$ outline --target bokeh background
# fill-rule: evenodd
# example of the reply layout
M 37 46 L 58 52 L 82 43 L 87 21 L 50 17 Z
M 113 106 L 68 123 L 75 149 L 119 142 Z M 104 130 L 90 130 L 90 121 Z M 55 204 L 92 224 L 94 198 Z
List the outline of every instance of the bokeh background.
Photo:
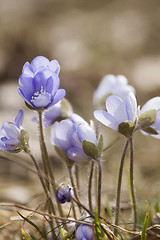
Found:
M 138 103 L 142 106 L 149 98 L 160 95 L 160 1 L 156 0 L 136 0 L 132 1 L 124 0 L 120 1 L 112 0 L 29 0 L 0 0 L 0 125 L 7 120 L 13 121 L 19 109 L 22 108 L 25 112 L 24 126 L 28 131 L 31 137 L 31 145 L 37 157 L 39 157 L 38 137 L 36 126 L 31 121 L 34 114 L 26 108 L 23 101 L 17 92 L 18 86 L 18 79 L 21 73 L 23 64 L 27 61 L 31 61 L 36 55 L 43 55 L 50 59 L 57 59 L 61 67 L 60 77 L 61 81 L 61 87 L 66 89 L 67 94 L 66 97 L 71 101 L 74 111 L 82 116 L 87 120 L 93 118 L 93 109 L 92 101 L 93 93 L 102 77 L 107 74 L 124 74 L 128 79 L 130 84 L 136 88 Z M 137 189 L 137 196 L 145 204 L 146 199 L 153 201 L 159 195 L 160 187 L 160 141 L 150 137 L 146 137 L 139 133 L 135 137 L 135 182 Z M 32 173 L 30 173 L 25 169 L 13 163 L 4 161 L 4 159 L 0 159 L 1 166 L 0 168 L 1 188 L 0 200 L 4 200 L 9 199 L 24 203 L 33 192 L 33 185 L 29 189 L 24 187 L 26 183 L 24 178 L 27 176 L 31 177 Z M 103 171 L 105 177 L 103 183 L 103 193 L 110 201 L 114 200 L 116 186 L 119 161 L 124 143 L 124 138 L 122 136 L 104 155 Z M 101 125 L 101 130 L 105 136 L 105 147 L 118 136 L 117 135 Z M 123 192 L 124 200 L 128 202 L 128 196 L 127 181 L 124 181 Z M 49 146 L 50 156 L 54 158 L 53 148 Z M 56 160 L 54 166 L 58 169 L 60 162 Z M 27 160 L 22 153 L 20 161 Z M 59 179 L 62 175 L 57 172 Z

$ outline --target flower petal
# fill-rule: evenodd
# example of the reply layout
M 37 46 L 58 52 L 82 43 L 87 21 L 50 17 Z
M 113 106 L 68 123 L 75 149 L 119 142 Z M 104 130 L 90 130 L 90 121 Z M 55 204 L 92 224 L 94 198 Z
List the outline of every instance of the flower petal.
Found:
M 30 63 L 33 72 L 35 73 L 40 70 L 44 68 L 48 68 L 47 67 L 49 63 L 49 61 L 46 57 L 40 56 L 35 57 L 32 61 L 31 64 Z
M 87 156 L 81 148 L 75 147 L 70 148 L 67 152 L 67 154 L 68 158 L 72 160 L 73 161 L 84 161 L 88 160 L 89 157 Z
M 17 126 L 16 127 L 14 123 L 10 122 L 5 122 L 2 127 L 2 128 L 6 133 L 8 137 L 12 138 L 19 139 L 20 133 L 20 131 L 18 127 Z
M 126 100 L 126 109 L 128 117 L 128 120 L 134 123 L 137 115 L 137 102 L 135 96 L 132 92 L 130 92 L 127 97 Z
M 96 146 L 97 144 L 97 140 L 95 132 L 94 133 L 93 129 L 90 128 L 88 124 L 82 123 L 78 126 L 77 130 L 77 134 L 81 142 L 83 142 L 83 140 L 84 140 L 94 143 Z
M 60 71 L 60 66 L 57 60 L 54 60 L 50 61 L 48 65 L 49 69 L 53 71 L 54 73 L 58 75 Z
M 41 94 L 36 98 L 36 99 L 32 101 L 33 104 L 37 109 L 42 108 L 46 108 L 50 102 L 51 99 L 51 95 L 50 94 L 46 92 L 47 93 Z
M 71 146 L 71 137 L 73 133 L 75 130 L 75 128 L 71 120 L 69 119 L 65 119 L 67 120 L 63 120 L 57 124 L 56 123 L 56 127 L 55 127 L 53 135 L 55 135 L 56 142 L 57 142 L 59 147 L 64 151 L 68 150 Z
M 34 72 L 33 74 L 32 69 L 29 62 L 26 62 L 23 67 L 22 72 L 22 74 L 29 75 L 27 76 L 34 77 Z
M 15 124 L 19 129 L 22 125 L 24 116 L 23 110 L 19 110 L 19 111 L 15 119 Z
M 147 102 L 142 108 L 140 112 L 140 114 L 145 113 L 143 112 L 148 111 L 152 109 L 158 110 L 159 108 L 160 110 L 160 97 L 155 97 L 153 98 L 148 101 Z
M 128 120 L 128 117 L 125 104 L 123 100 L 118 97 L 119 96 L 111 95 L 113 96 L 109 96 L 106 101 L 106 108 L 108 112 L 109 113 L 115 117 L 119 123 L 123 122 Z
M 63 89 L 58 89 L 55 95 L 51 101 L 51 105 L 50 103 L 48 107 L 50 107 L 54 105 L 64 98 L 66 94 L 66 91 Z
M 116 119 L 116 118 L 109 113 L 105 111 L 101 110 L 97 110 L 94 112 L 94 116 L 95 118 L 106 126 L 113 129 L 114 130 L 118 131 L 119 122 Z

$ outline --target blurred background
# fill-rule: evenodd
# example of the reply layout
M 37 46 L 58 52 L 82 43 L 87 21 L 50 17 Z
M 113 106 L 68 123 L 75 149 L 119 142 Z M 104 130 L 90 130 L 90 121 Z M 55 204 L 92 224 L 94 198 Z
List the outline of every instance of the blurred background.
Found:
M 71 102 L 75 112 L 79 114 L 87 120 L 93 118 L 93 109 L 92 101 L 93 93 L 102 77 L 107 74 L 123 74 L 128 78 L 129 84 L 133 85 L 136 89 L 138 102 L 141 105 L 152 97 L 160 95 L 160 1 L 156 0 L 136 0 L 132 1 L 124 0 L 120 1 L 112 0 L 44 0 L 0 0 L 0 125 L 7 120 L 13 121 L 19 109 L 22 108 L 25 112 L 24 126 L 28 131 L 31 137 L 31 145 L 37 157 L 39 157 L 38 139 L 36 125 L 30 121 L 34 114 L 24 106 L 24 102 L 18 94 L 18 79 L 21 74 L 23 64 L 27 61 L 31 62 L 33 58 L 39 55 L 43 55 L 50 59 L 57 59 L 61 67 L 60 77 L 61 81 L 61 87 L 66 89 L 67 94 L 66 96 Z M 150 200 L 159 196 L 160 186 L 160 141 L 143 135 L 139 132 L 135 137 L 135 169 L 137 193 L 138 198 L 142 200 L 144 205 L 146 199 Z M 23 186 L 25 176 L 29 174 L 27 170 L 13 163 L 7 162 L 1 159 L 0 177 L 6 181 L 1 181 L 1 200 L 11 199 L 22 203 L 27 201 L 30 191 Z M 105 197 L 114 200 L 119 162 L 124 143 L 124 138 L 120 137 L 113 147 L 105 153 L 103 167 L 105 178 L 103 182 L 103 190 Z M 117 135 L 101 125 L 101 130 L 105 136 L 105 147 L 117 137 Z M 15 186 L 21 188 L 13 192 L 14 181 L 11 185 L 12 180 L 19 177 L 21 181 Z M 128 200 L 128 196 L 127 181 L 124 181 L 124 198 Z M 49 147 L 50 156 L 54 155 L 52 146 Z M 55 167 L 59 167 L 59 160 L 56 160 Z M 6 185 L 9 181 L 10 187 L 8 191 Z M 21 160 L 26 159 L 23 154 Z

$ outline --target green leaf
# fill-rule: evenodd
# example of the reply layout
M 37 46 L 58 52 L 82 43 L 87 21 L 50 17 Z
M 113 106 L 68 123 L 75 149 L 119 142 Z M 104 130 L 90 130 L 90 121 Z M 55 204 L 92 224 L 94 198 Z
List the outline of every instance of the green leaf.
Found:
M 36 224 L 35 224 L 30 220 L 22 215 L 18 212 L 18 213 L 21 217 L 22 218 L 36 229 L 42 237 L 43 240 L 48 240 L 46 238 Z M 28 239 L 27 238 L 27 240 L 28 240 Z
M 131 136 L 135 127 L 135 126 L 132 122 L 128 121 L 124 121 L 126 122 L 121 122 L 123 123 L 119 124 L 118 129 L 119 132 L 128 138 L 129 137 Z
M 149 134 L 158 135 L 158 132 L 154 129 L 150 127 L 149 127 L 142 129 L 142 130 Z
M 98 146 L 97 147 L 99 156 L 101 156 L 103 152 L 103 144 L 104 146 L 103 141 L 103 137 L 101 134 L 98 141 Z
M 55 150 L 59 157 L 64 161 L 65 161 L 68 167 L 72 167 L 74 163 L 74 161 L 70 160 L 67 155 L 62 149 L 55 145 L 54 146 Z
M 23 237 L 23 239 L 28 240 L 32 240 L 27 233 L 23 228 L 21 228 L 21 232 Z
M 84 140 L 83 143 L 83 150 L 87 155 L 93 159 L 95 159 L 96 160 L 98 156 L 98 150 L 96 145 L 91 142 Z
M 97 238 L 97 240 L 102 240 L 102 236 L 100 226 L 98 214 L 98 212 L 96 209 L 95 214 L 95 220 L 94 218 L 95 222 L 95 226 Z
M 147 202 L 147 210 L 144 222 L 142 232 L 140 238 L 140 240 L 146 240 L 145 233 L 146 235 L 146 230 L 148 225 L 149 219 L 149 206 Z
M 142 129 L 150 127 L 156 120 L 157 113 L 158 112 L 154 109 L 147 111 L 141 114 L 139 118 L 139 122 L 140 126 Z

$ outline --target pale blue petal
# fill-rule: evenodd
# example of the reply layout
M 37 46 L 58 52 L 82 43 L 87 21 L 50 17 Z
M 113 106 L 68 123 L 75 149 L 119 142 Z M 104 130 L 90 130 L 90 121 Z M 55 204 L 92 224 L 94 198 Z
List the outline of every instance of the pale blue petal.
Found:
M 123 122 L 128 120 L 128 114 L 127 116 L 126 106 L 124 101 L 118 97 L 114 95 L 110 96 L 109 96 L 106 101 L 106 108 L 108 112 L 109 113 L 115 117 L 119 123 Z
M 60 66 L 57 60 L 54 60 L 50 61 L 48 65 L 49 69 L 53 71 L 54 73 L 58 75 L 60 71 Z
M 81 117 L 77 114 L 73 113 L 70 118 L 71 118 L 71 119 L 74 123 L 78 122 L 76 123 L 86 123 L 87 125 L 87 122 Z
M 76 240 L 85 240 L 82 232 L 82 224 L 80 224 L 76 229 L 75 234 Z
M 71 146 L 71 137 L 75 130 L 75 128 L 71 120 L 69 119 L 65 119 L 67 120 L 63 120 L 57 124 L 56 123 L 55 133 L 54 132 L 55 136 L 56 142 L 58 142 L 58 146 L 64 151 L 67 151 Z
M 22 74 L 29 75 L 27 76 L 33 77 L 34 76 L 34 72 L 33 74 L 32 69 L 29 62 L 26 62 L 23 67 L 22 72 Z
M 33 71 L 35 73 L 40 70 L 44 68 L 48 68 L 47 67 L 49 63 L 49 61 L 46 57 L 40 56 L 35 57 L 32 61 L 31 64 L 30 64 Z
M 137 116 L 137 102 L 135 96 L 132 92 L 130 92 L 127 97 L 125 103 L 126 101 L 126 109 L 128 117 L 128 120 L 134 123 Z
M 85 124 L 83 123 L 79 125 L 77 129 L 77 134 L 81 142 L 83 142 L 83 140 L 84 140 L 94 143 L 96 146 L 97 144 L 97 140 L 95 132 L 94 133 L 93 129 L 90 128 L 88 124 Z
M 77 134 L 77 132 L 74 132 L 72 135 L 71 140 L 71 144 L 75 147 L 83 148 L 82 147 L 82 143 L 79 138 Z
M 53 84 L 52 91 L 53 96 L 58 89 L 60 84 L 60 80 L 58 76 L 55 74 L 53 74 L 52 77 Z
M 92 226 L 84 225 L 82 225 L 82 231 L 85 238 L 85 239 L 89 240 L 93 240 L 93 231 Z
M 66 94 L 66 91 L 64 89 L 61 89 L 57 90 L 57 91 L 55 95 L 51 101 L 51 105 L 50 103 L 48 107 L 50 107 L 54 105 L 64 98 Z
M 89 157 L 85 154 L 81 148 L 75 147 L 71 147 L 67 152 L 67 154 L 68 158 L 72 160 L 73 161 L 85 161 L 89 159 Z
M 19 87 L 18 92 L 20 95 L 24 100 L 26 102 L 31 106 L 34 108 L 34 106 L 30 101 L 31 99 L 30 98 L 28 99 L 24 94 L 23 92 Z
M 49 110 L 44 111 L 44 116 L 43 123 L 45 127 L 47 127 L 57 118 L 61 116 L 61 102 L 58 102 L 58 103 L 48 109 Z
M 32 96 L 35 91 L 35 83 L 32 77 L 29 77 L 25 75 L 21 75 L 19 79 L 19 83 L 20 89 L 24 92 L 25 96 L 27 96 L 29 98 Z
M 160 109 L 160 97 L 156 97 L 151 99 L 145 104 L 144 105 L 141 110 L 140 113 L 141 114 L 145 112 L 145 111 L 149 111 L 149 110 L 153 109 L 157 110 Z
M 6 133 L 8 137 L 12 138 L 19 139 L 20 133 L 20 131 L 18 127 L 17 126 L 16 127 L 14 123 L 10 122 L 5 122 L 2 127 L 2 128 Z
M 94 112 L 94 116 L 95 118 L 106 126 L 113 129 L 114 130 L 118 131 L 118 127 L 120 123 L 116 120 L 116 118 L 109 113 L 105 111 L 101 110 L 98 110 Z
M 0 151 L 7 151 L 7 149 L 5 145 L 0 141 Z
M 51 100 L 51 95 L 50 94 L 46 92 L 47 93 L 41 94 L 36 98 L 36 99 L 32 101 L 33 105 L 38 109 L 39 108 L 44 108 L 48 106 Z
M 19 145 L 19 139 L 12 138 L 8 139 L 6 137 L 2 137 L 4 138 L 1 138 L 1 141 L 5 144 L 15 145 Z
M 23 110 L 19 110 L 19 111 L 15 119 L 15 124 L 19 129 L 21 127 L 23 122 L 24 116 Z

